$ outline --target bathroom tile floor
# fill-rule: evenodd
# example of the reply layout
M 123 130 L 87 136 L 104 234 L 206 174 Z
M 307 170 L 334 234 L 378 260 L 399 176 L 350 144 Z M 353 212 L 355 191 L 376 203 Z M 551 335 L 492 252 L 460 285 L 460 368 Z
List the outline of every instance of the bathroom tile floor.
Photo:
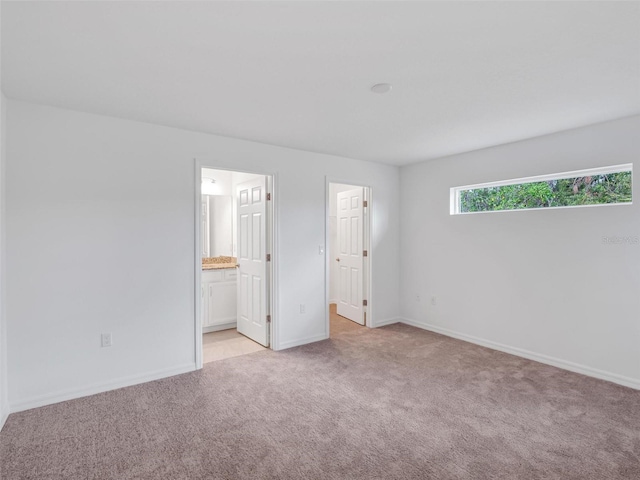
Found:
M 240 334 L 234 329 L 230 329 L 203 334 L 203 363 L 207 363 L 256 352 L 266 350 L 266 348 L 259 344 Z

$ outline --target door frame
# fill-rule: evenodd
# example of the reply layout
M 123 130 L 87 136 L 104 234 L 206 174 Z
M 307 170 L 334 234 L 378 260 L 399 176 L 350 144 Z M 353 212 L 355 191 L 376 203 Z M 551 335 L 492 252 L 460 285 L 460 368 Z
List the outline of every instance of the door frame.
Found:
M 194 158 L 194 241 L 194 333 L 195 361 L 196 369 L 201 369 L 203 365 L 201 307 L 201 280 L 202 266 L 200 229 L 201 219 L 201 196 L 202 168 L 206 168 L 265 176 L 267 180 L 267 190 L 271 195 L 271 200 L 267 202 L 266 213 L 266 238 L 267 250 L 271 255 L 271 261 L 267 265 L 267 278 L 266 291 L 267 303 L 266 314 L 271 314 L 269 337 L 269 348 L 279 350 L 278 319 L 278 265 L 279 257 L 277 237 L 278 213 L 277 203 L 278 199 L 277 182 L 277 173 L 268 171 L 252 170 L 217 165 L 214 160 L 199 158 Z
M 329 229 L 330 213 L 330 184 L 341 184 L 350 185 L 356 187 L 363 187 L 365 192 L 364 196 L 368 203 L 364 216 L 363 223 L 363 248 L 369 253 L 363 260 L 363 296 L 367 301 L 365 326 L 369 328 L 374 328 L 373 320 L 374 300 L 371 294 L 372 276 L 374 260 L 374 254 L 371 247 L 373 244 L 373 227 L 374 223 L 373 204 L 373 190 L 371 186 L 364 183 L 347 179 L 329 176 L 325 176 L 325 317 L 326 321 L 325 326 L 325 334 L 328 339 L 330 336 L 330 310 L 329 306 L 330 298 L 330 286 L 331 282 L 330 269 L 331 262 L 333 259 L 330 254 L 330 233 Z

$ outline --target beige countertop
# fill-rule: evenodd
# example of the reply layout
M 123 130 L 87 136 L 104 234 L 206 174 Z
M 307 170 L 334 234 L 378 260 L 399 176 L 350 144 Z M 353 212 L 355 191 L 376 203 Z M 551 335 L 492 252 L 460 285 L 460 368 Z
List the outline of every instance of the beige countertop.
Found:
M 203 263 L 202 270 L 206 270 L 223 269 L 236 268 L 237 263 L 223 263 L 219 264 L 212 264 L 204 265 Z
M 222 257 L 211 257 L 202 259 L 202 269 L 205 270 L 222 269 L 235 268 L 237 265 L 237 261 L 236 257 L 220 256 Z

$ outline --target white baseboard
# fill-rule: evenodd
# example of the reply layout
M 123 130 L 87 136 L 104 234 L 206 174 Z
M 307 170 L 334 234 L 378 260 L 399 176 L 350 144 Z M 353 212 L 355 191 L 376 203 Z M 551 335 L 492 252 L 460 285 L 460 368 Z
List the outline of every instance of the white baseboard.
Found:
M 321 334 L 313 336 L 286 342 L 280 343 L 277 350 L 283 350 L 315 342 L 328 339 L 330 337 L 325 334 Z
M 283 350 L 311 343 L 328 339 L 330 335 L 324 334 L 313 336 L 282 343 L 278 346 L 280 347 L 276 350 Z M 403 321 L 398 317 L 396 318 L 385 319 L 375 323 L 371 328 L 375 328 L 396 323 Z
M 640 379 L 636 379 L 605 371 L 561 359 L 515 347 L 510 346 L 488 340 L 454 331 L 441 327 L 402 317 L 401 322 L 415 327 L 441 334 L 482 346 L 539 362 L 566 370 L 607 381 L 635 389 L 640 391 Z
M 173 376 L 197 370 L 194 362 L 176 367 L 150 372 L 145 374 L 126 377 L 111 381 L 93 384 L 85 387 L 65 390 L 44 395 L 35 396 L 9 405 L 11 414 L 13 413 L 79 398 L 117 389 Z
M 1 432 L 8 418 L 9 414 L 7 411 L 4 411 L 0 412 L 0 430 Z
M 372 328 L 376 328 L 401 322 L 402 320 L 403 319 L 397 317 L 395 318 L 385 319 L 378 321 L 374 322 L 373 321 L 371 326 Z
M 336 304 L 338 303 L 338 299 L 330 299 L 329 302 L 329 304 Z
M 203 327 L 203 334 L 218 331 L 237 328 L 237 322 L 230 322 L 228 323 L 205 327 Z

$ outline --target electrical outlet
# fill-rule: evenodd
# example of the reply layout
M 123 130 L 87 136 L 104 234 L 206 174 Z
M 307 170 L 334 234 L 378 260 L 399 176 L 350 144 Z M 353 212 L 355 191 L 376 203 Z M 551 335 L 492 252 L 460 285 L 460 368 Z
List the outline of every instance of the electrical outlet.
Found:
M 437 304 L 437 300 L 436 296 L 432 296 L 431 299 L 431 305 L 435 306 Z
M 318 254 L 320 255 L 324 255 L 325 251 L 324 246 L 322 245 L 320 245 L 318 249 Z
M 306 308 L 305 304 L 300 304 L 299 309 L 301 314 L 305 314 L 306 312 Z
M 111 333 L 103 333 L 105 334 L 101 334 L 101 347 L 108 347 L 112 346 L 112 337 Z

